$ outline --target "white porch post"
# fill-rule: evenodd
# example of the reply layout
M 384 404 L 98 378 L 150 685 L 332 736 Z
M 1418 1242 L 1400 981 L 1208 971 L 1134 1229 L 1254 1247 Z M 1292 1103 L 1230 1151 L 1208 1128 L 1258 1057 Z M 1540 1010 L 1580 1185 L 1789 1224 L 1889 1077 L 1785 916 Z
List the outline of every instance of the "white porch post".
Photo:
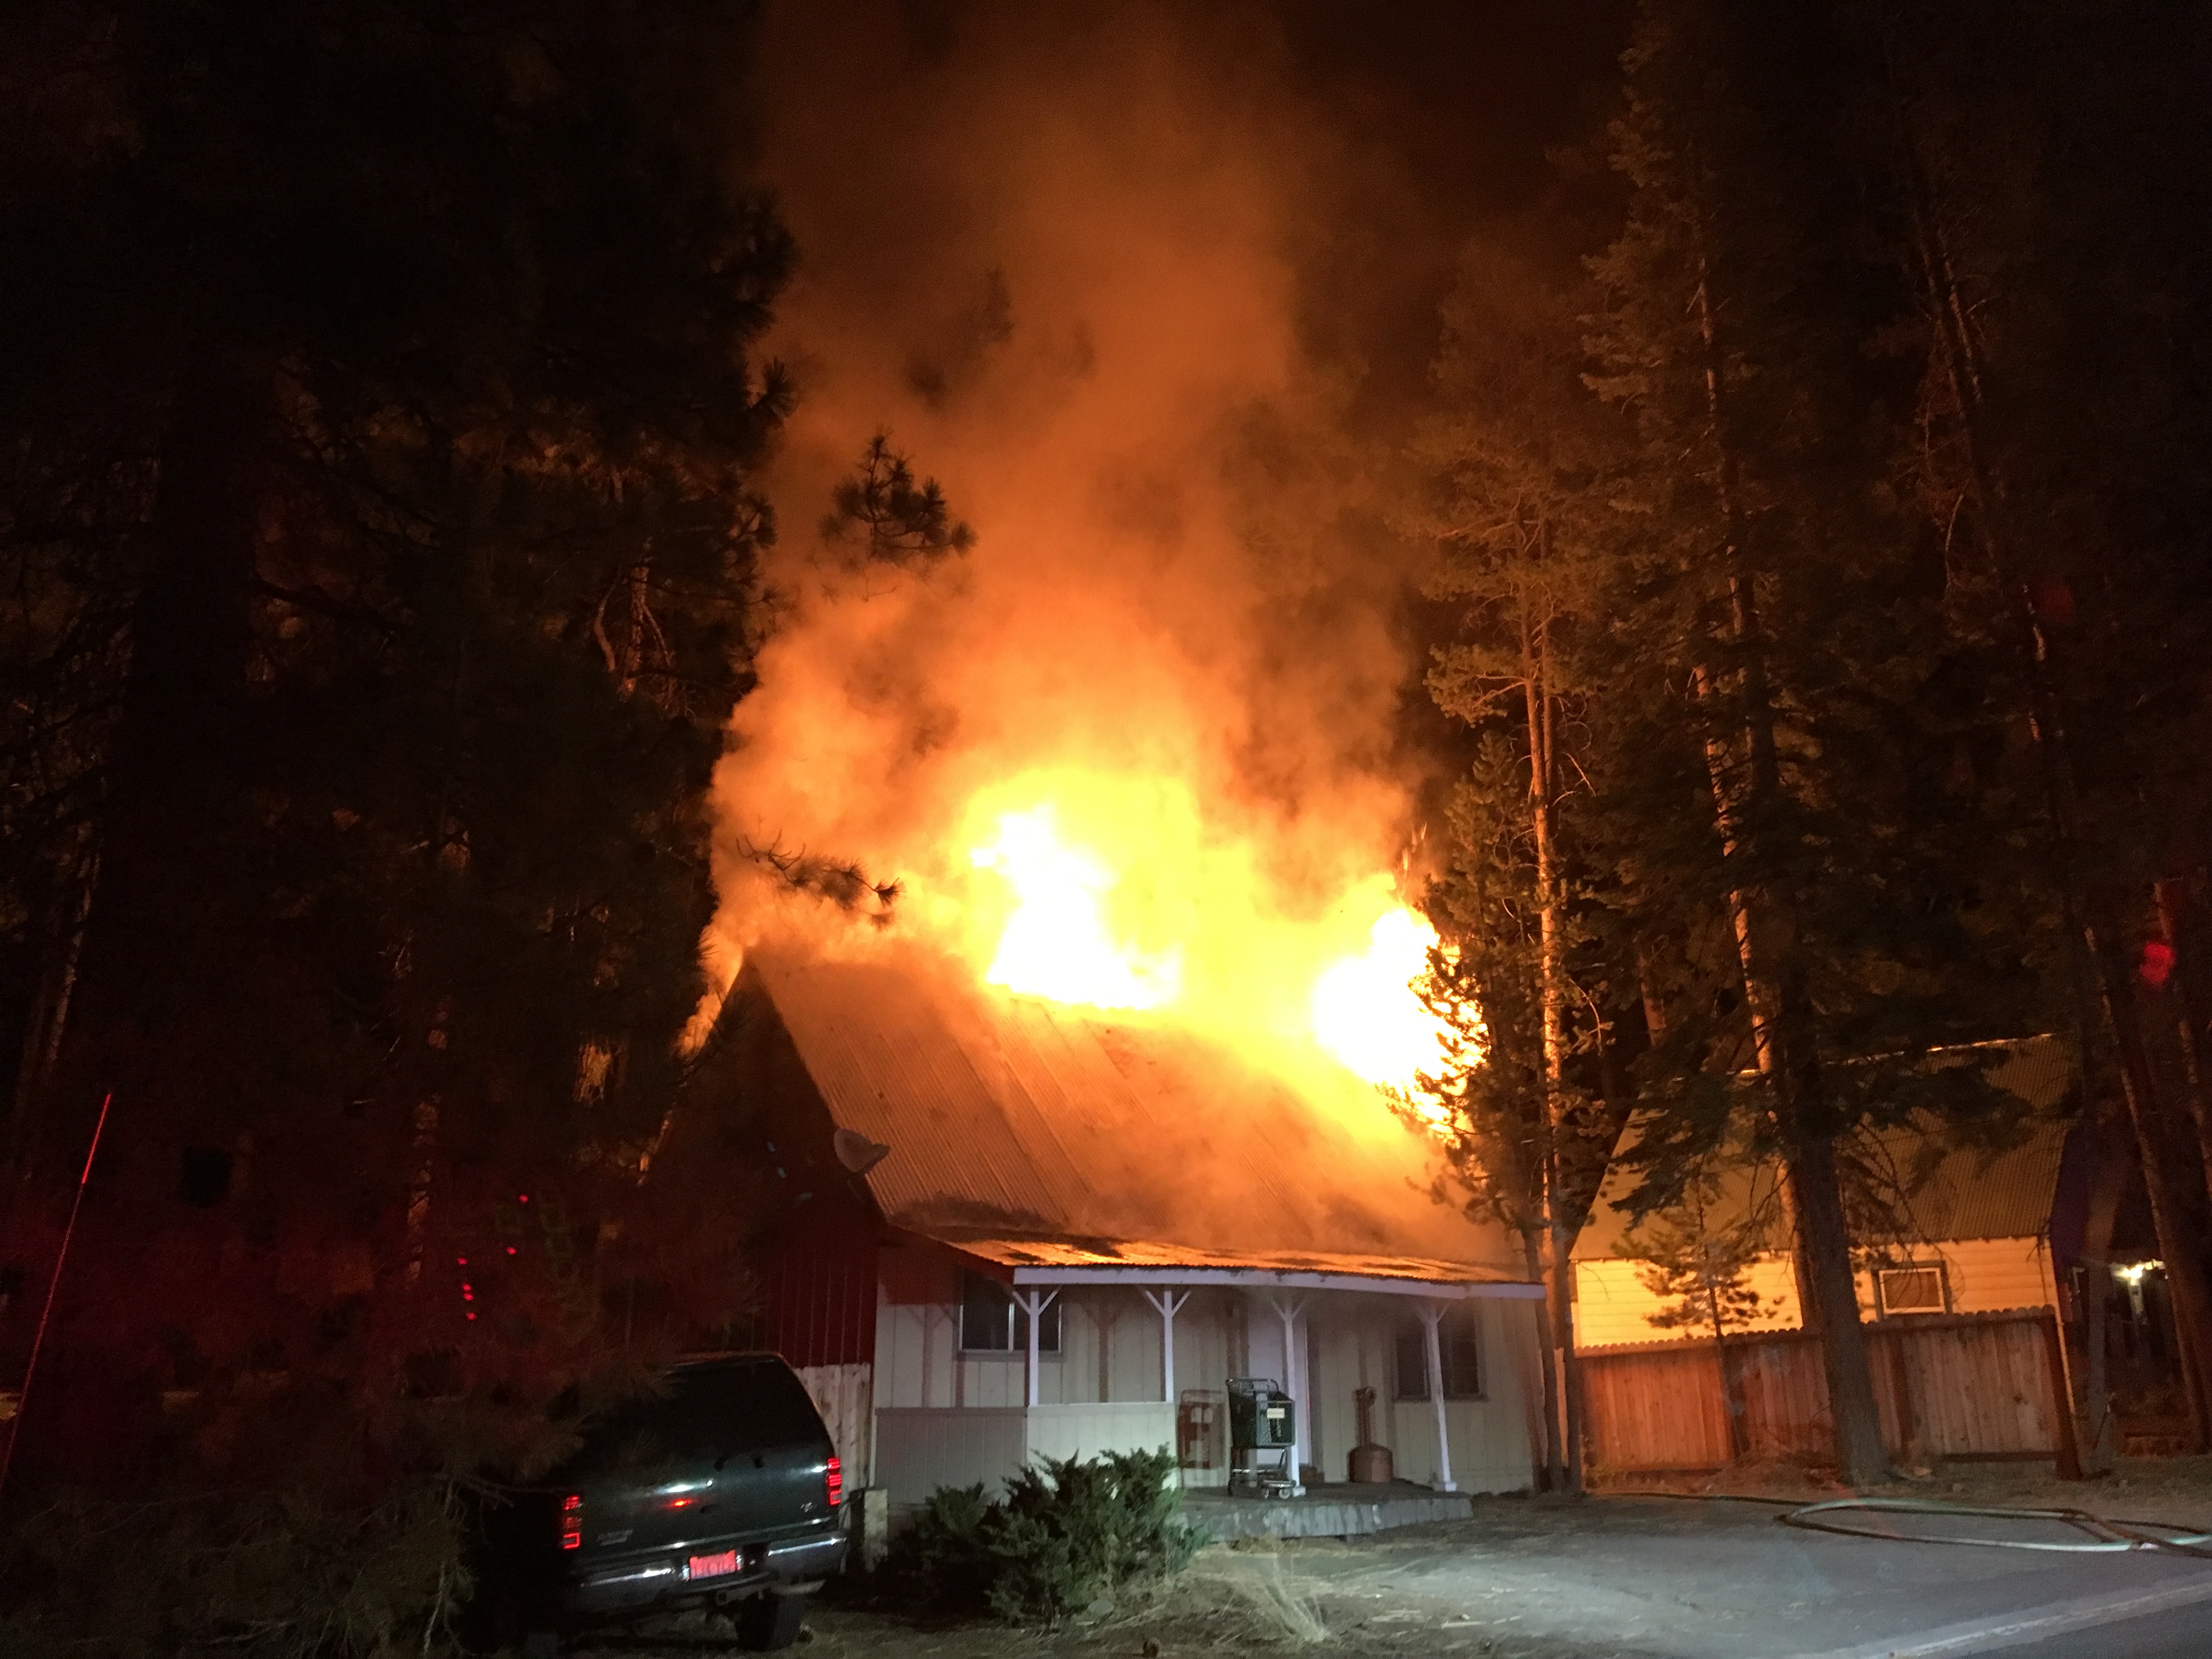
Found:
M 1301 1474 L 1304 1450 L 1308 1443 L 1310 1403 L 1301 1376 L 1295 1320 L 1303 1304 L 1302 1297 L 1268 1297 L 1268 1300 L 1282 1324 L 1284 1361 L 1283 1385 L 1291 1396 L 1292 1434 L 1289 1474 L 1295 1490 L 1303 1491 Z
M 1160 1316 L 1162 1322 L 1163 1360 L 1163 1401 L 1171 1406 L 1178 1403 L 1175 1384 L 1174 1325 L 1175 1315 L 1189 1298 L 1190 1291 L 1176 1292 L 1168 1287 L 1156 1292 L 1147 1288 L 1139 1291 Z
M 1035 1407 L 1040 1404 L 1040 1333 L 1041 1314 L 1058 1295 L 1057 1290 L 1040 1291 L 1035 1290 L 1025 1292 L 1015 1291 L 1011 1293 L 1012 1299 L 1026 1316 L 1025 1395 L 1027 1407 Z
M 1447 1492 L 1456 1490 L 1451 1474 L 1439 1330 L 1445 1309 L 1435 1302 L 1424 1302 L 1419 1313 L 1424 1323 L 1426 1370 L 1437 1442 L 1437 1489 Z

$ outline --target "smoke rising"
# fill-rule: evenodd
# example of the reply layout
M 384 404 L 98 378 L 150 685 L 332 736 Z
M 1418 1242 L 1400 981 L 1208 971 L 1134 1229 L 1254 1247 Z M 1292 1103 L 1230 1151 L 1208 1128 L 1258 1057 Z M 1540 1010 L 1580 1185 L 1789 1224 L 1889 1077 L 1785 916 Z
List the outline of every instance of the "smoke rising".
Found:
M 1359 950 L 1407 838 L 1408 793 L 1391 764 L 1392 720 L 1411 665 L 1393 624 L 1406 556 L 1377 532 L 1371 458 L 1346 428 L 1355 368 L 1319 359 L 1300 320 L 1346 191 L 1372 187 L 1376 164 L 1289 83 L 1282 43 L 1262 15 L 1231 8 L 934 6 L 789 0 L 765 15 L 761 165 L 800 245 L 802 265 L 772 346 L 795 371 L 801 398 L 770 481 L 785 526 L 770 576 L 781 608 L 715 785 L 722 903 L 709 953 L 727 971 L 750 941 L 793 927 L 869 933 L 784 897 L 743 849 L 761 845 L 853 860 L 905 887 L 890 933 L 916 935 L 985 963 L 1008 910 L 1003 883 L 972 859 L 1002 814 L 1053 802 L 1063 831 L 1116 864 L 1114 915 L 1139 949 L 1182 951 L 1191 1001 L 1226 1020 L 1271 972 L 1295 1001 L 1321 955 Z M 861 568 L 813 527 L 835 484 L 878 429 L 934 477 L 980 538 L 972 551 L 917 568 Z

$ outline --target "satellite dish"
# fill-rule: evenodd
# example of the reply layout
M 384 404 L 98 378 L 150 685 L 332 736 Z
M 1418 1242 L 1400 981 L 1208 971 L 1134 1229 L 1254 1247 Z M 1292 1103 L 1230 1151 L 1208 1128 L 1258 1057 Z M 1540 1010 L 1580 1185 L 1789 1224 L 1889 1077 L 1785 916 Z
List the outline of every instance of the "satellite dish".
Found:
M 853 1130 L 841 1127 L 836 1130 L 833 1139 L 834 1151 L 840 1164 L 855 1176 L 864 1174 L 890 1153 L 891 1148 Z

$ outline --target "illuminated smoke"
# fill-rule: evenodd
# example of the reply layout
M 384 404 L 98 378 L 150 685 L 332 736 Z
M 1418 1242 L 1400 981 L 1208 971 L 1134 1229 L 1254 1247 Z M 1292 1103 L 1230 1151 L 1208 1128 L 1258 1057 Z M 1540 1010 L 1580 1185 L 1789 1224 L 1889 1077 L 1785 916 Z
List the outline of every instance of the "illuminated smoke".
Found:
M 708 956 L 726 971 L 750 939 L 799 927 L 824 950 L 868 951 L 903 937 L 945 951 L 977 977 L 1036 994 L 1178 1019 L 1291 1073 L 1344 1063 L 1375 1081 L 1403 1078 L 1412 993 L 1385 982 L 1408 958 L 1399 871 L 1410 809 L 1389 761 L 1392 720 L 1409 667 L 1390 618 L 1403 576 L 1378 519 L 1370 459 L 1345 432 L 1340 378 L 1313 362 L 1297 328 L 1300 261 L 1328 228 L 1312 216 L 1344 167 L 1323 114 L 1286 94 L 1265 29 L 1210 8 L 923 7 L 791 0 L 766 15 L 761 167 L 781 191 L 804 262 L 774 343 L 798 373 L 802 398 L 772 481 L 787 528 L 771 576 L 783 607 L 716 782 L 723 903 Z M 979 531 L 974 552 L 923 569 L 860 568 L 806 532 L 836 480 L 881 428 Z M 877 931 L 783 897 L 737 850 L 741 843 L 853 859 L 904 887 L 892 926 Z

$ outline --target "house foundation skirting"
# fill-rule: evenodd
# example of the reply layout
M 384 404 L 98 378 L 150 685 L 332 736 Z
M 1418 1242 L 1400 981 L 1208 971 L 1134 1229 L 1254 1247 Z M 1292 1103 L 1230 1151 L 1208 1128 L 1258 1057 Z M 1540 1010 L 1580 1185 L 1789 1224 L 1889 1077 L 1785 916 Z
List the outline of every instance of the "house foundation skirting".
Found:
M 887 1489 L 894 1508 L 917 1506 L 940 1486 L 972 1485 L 979 1470 L 1012 1472 L 1038 1457 L 1091 1457 L 1111 1451 L 1172 1449 L 1176 1437 L 1175 1407 L 1166 1401 L 1118 1401 L 1000 1407 L 882 1407 L 876 1412 L 874 1484 Z

